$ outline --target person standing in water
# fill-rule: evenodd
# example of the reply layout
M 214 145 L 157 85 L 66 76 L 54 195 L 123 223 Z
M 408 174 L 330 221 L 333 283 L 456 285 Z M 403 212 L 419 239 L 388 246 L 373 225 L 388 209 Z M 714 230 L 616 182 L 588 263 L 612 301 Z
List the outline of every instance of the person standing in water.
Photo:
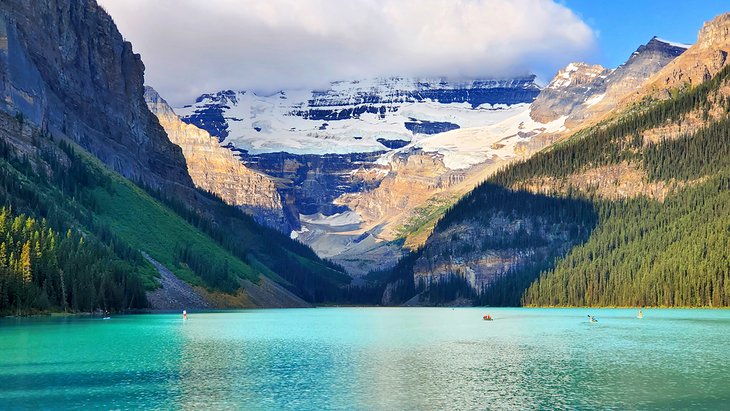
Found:
M 183 319 L 186 320 L 187 318 L 187 314 L 186 310 L 183 310 Z

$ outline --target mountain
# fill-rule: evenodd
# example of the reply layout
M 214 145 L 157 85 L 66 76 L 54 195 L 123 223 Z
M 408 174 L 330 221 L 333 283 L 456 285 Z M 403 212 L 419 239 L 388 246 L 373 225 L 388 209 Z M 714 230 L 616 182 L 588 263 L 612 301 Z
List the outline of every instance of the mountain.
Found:
M 154 115 L 149 112 L 143 98 L 143 78 L 144 66 L 139 56 L 133 53 L 131 44 L 123 40 L 110 16 L 93 1 L 77 1 L 52 0 L 42 4 L 17 0 L 7 0 L 0 5 L 0 32 L 6 40 L 1 45 L 2 63 L 0 81 L 0 91 L 3 95 L 0 107 L 3 111 L 22 114 L 26 119 L 52 132 L 65 134 L 124 176 L 157 187 L 178 184 L 191 185 L 180 149 L 169 141 Z
M 281 198 L 272 179 L 261 173 L 249 169 L 243 165 L 232 151 L 219 145 L 218 140 L 205 131 L 189 124 L 182 122 L 165 100 L 151 87 L 145 87 L 144 98 L 151 112 L 155 114 L 171 141 L 182 149 L 188 171 L 196 187 L 217 195 L 228 204 L 238 207 L 252 216 L 259 222 L 287 233 L 291 230 L 284 215 Z
M 728 53 L 730 53 L 730 34 L 727 29 L 730 25 L 730 14 L 723 14 L 712 20 L 705 23 L 699 33 L 696 44 L 688 50 L 685 54 L 668 65 L 647 84 L 642 91 L 638 93 L 633 100 L 639 99 L 646 95 L 650 95 L 660 98 L 667 98 L 669 90 L 685 88 L 698 85 L 709 80 L 727 65 Z
M 453 83 L 441 80 L 395 78 L 333 83 L 327 91 L 284 91 L 267 97 L 248 92 L 224 91 L 199 97 L 195 103 L 178 109 L 184 121 L 207 128 L 238 154 L 242 162 L 248 167 L 275 178 L 292 231 L 292 236 L 312 247 L 317 253 L 346 267 L 355 277 L 394 265 L 404 248 L 414 250 L 423 244 L 441 215 L 455 202 L 506 164 L 525 158 L 576 131 L 597 122 L 645 84 L 649 78 L 686 50 L 686 46 L 652 37 L 615 70 L 574 62 L 564 69 L 542 91 L 534 82 L 534 78 Z
M 646 44 L 639 47 L 625 63 L 614 69 L 606 69 L 599 65 L 590 66 L 584 63 L 572 63 L 558 72 L 556 76 L 540 94 L 532 106 L 531 117 L 542 122 L 552 121 L 562 116 L 567 116 L 566 123 L 567 129 L 574 130 L 591 124 L 616 107 L 624 99 L 640 90 L 650 78 L 686 51 L 689 46 L 664 40 L 654 37 Z
M 680 55 L 655 72 L 641 75 L 645 82 L 624 97 L 612 100 L 613 108 L 603 115 L 599 112 L 561 137 L 561 141 L 492 175 L 444 214 L 423 247 L 401 260 L 394 270 L 371 274 L 389 280 L 382 299 L 387 303 L 438 304 L 464 300 L 489 305 L 628 306 L 730 306 L 729 259 L 730 149 L 728 137 L 730 133 L 730 68 L 715 58 L 725 54 L 730 41 L 730 15 L 723 15 L 704 25 L 696 44 L 681 53 L 682 47 L 654 39 L 624 65 L 609 73 L 599 67 L 572 65 L 551 82 L 554 91 L 535 99 L 544 116 L 566 115 L 565 107 L 573 107 L 568 119 L 594 98 L 586 85 L 604 82 L 618 70 L 633 70 L 642 52 L 659 45 Z M 609 95 L 610 84 L 597 93 Z M 582 70 L 581 81 L 571 81 Z
M 311 246 L 321 255 L 334 260 L 355 274 L 363 274 L 375 266 L 392 265 L 400 254 L 401 247 L 391 233 L 393 227 L 406 221 L 403 213 L 423 204 L 423 193 L 401 203 L 395 196 L 408 194 L 408 190 L 386 190 L 393 194 L 385 203 L 398 203 L 398 207 L 383 207 L 382 211 L 391 210 L 396 222 L 384 224 L 365 207 L 353 204 L 361 194 L 364 199 L 359 204 L 370 201 L 367 193 L 386 189 L 388 176 L 404 169 L 400 160 L 391 161 L 386 155 L 428 137 L 448 131 L 494 124 L 523 110 L 540 91 L 532 76 L 517 79 L 451 82 L 444 79 L 387 78 L 332 83 L 328 89 L 316 91 L 287 91 L 261 96 L 249 91 L 243 92 L 226 91 L 200 96 L 194 104 L 175 109 L 183 121 L 204 128 L 237 153 L 245 166 L 275 178 L 293 236 Z M 413 189 L 431 192 L 443 183 L 420 181 Z M 441 161 L 425 155 L 422 159 L 436 169 Z M 460 176 L 439 178 L 442 182 L 458 181 Z M 410 174 L 423 173 L 427 166 Z M 417 181 L 406 181 L 402 187 Z
M 529 77 L 504 80 L 485 79 L 466 82 L 450 82 L 445 79 L 392 78 L 334 82 L 325 90 L 306 91 L 302 90 L 281 91 L 272 95 L 259 95 L 250 91 L 222 91 L 197 97 L 196 103 L 175 109 L 184 121 L 206 130 L 221 141 L 252 154 L 283 152 L 294 154 L 341 154 L 380 151 L 396 148 L 412 141 L 417 134 L 434 134 L 475 124 L 483 125 L 486 113 L 499 114 L 505 106 L 533 101 L 540 89 L 534 82 L 534 76 Z
M 203 133 L 173 134 L 172 138 L 197 138 L 182 149 L 172 141 L 144 99 L 143 64 L 129 42 L 125 42 L 108 14 L 92 0 L 29 2 L 11 0 L 0 3 L 0 135 L 2 142 L 0 170 L 4 184 L 0 191 L 3 204 L 9 206 L 8 219 L 27 222 L 40 235 L 55 237 L 64 233 L 76 242 L 77 254 L 54 254 L 54 247 L 31 241 L 17 250 L 34 252 L 29 265 L 23 264 L 23 281 L 19 284 L 11 271 L 0 269 L 1 312 L 11 300 L 23 311 L 37 308 L 82 310 L 143 308 L 151 302 L 153 307 L 181 308 L 185 300 L 206 307 L 305 306 L 314 302 L 335 301 L 354 292 L 346 288 L 351 278 L 339 267 L 316 256 L 312 250 L 277 231 L 259 225 L 237 207 L 249 204 L 277 206 L 270 180 L 235 163 Z M 254 193 L 232 180 L 213 181 L 207 173 L 213 164 L 270 190 Z M 9 229 L 5 247 L 14 250 L 25 234 Z M 170 122 L 164 123 L 174 131 L 189 131 Z M 155 108 L 164 111 L 161 98 Z M 227 196 L 228 205 L 216 195 Z
M 510 162 L 526 158 L 572 133 L 596 122 L 613 109 L 627 96 L 636 91 L 664 66 L 684 52 L 686 46 L 654 38 L 645 45 L 640 46 L 624 64 L 612 70 L 580 63 L 572 63 L 558 73 L 532 103 L 511 106 L 508 116 L 495 124 L 479 127 L 463 128 L 425 137 L 404 147 L 384 155 L 378 163 L 387 164 L 388 173 L 374 190 L 342 195 L 337 201 L 356 211 L 363 221 L 361 225 L 377 231 L 377 236 L 383 241 L 403 240 L 405 247 L 413 250 L 422 245 L 440 216 L 462 196 Z

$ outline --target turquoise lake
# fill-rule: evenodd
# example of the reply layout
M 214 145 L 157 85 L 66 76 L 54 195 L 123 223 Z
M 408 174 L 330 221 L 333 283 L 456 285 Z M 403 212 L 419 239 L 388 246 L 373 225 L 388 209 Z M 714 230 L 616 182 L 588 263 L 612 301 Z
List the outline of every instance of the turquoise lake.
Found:
M 110 320 L 80 317 L 17 319 L 0 319 L 0 409 L 227 409 L 268 410 L 599 409 L 728 409 L 730 405 L 730 310 L 644 310 L 644 319 L 636 319 L 636 310 L 612 309 L 358 308 L 318 308 L 314 309 L 262 310 L 192 313 L 185 322 L 179 314 L 117 315 Z M 599 323 L 588 323 L 586 314 L 595 315 Z M 483 314 L 490 313 L 496 320 L 482 321 Z

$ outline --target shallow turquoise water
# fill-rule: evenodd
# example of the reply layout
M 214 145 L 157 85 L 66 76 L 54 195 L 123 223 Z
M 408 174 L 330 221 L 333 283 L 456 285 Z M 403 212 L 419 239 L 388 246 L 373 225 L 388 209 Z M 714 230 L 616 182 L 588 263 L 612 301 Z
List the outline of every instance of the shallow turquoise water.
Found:
M 646 310 L 644 319 L 635 319 L 635 310 L 426 308 L 321 308 L 294 310 L 255 310 L 190 314 L 186 322 L 177 314 L 117 316 L 107 321 L 92 318 L 0 319 L 0 408 L 207 409 L 312 409 L 406 410 L 419 409 L 728 409 L 730 402 L 730 310 Z M 584 320 L 588 313 L 596 315 L 600 323 L 591 324 Z M 480 319 L 487 311 L 497 319 L 489 323 Z

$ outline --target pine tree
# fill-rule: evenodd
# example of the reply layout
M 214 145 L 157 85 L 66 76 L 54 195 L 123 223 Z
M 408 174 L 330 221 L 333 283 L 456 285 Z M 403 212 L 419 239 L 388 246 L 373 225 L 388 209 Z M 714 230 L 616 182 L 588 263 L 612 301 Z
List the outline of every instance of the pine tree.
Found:
M 28 241 L 23 244 L 20 259 L 20 270 L 22 277 L 22 281 L 24 286 L 29 286 L 33 280 L 31 262 L 31 250 L 30 241 Z

